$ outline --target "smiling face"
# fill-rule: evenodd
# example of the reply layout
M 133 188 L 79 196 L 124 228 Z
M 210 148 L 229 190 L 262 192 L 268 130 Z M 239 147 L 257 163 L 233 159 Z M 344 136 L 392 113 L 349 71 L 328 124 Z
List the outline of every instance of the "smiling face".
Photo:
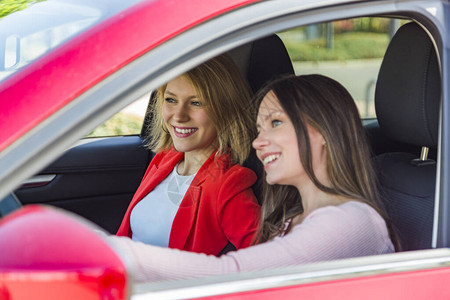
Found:
M 266 180 L 269 184 L 292 185 L 297 187 L 307 180 L 310 180 L 304 169 L 300 159 L 297 135 L 293 124 L 281 106 L 279 101 L 274 93 L 271 90 L 263 99 L 259 108 L 257 122 L 258 136 L 253 142 L 253 146 L 256 150 L 257 156 L 263 164 L 266 175 Z M 316 176 L 322 173 L 325 155 L 324 146 L 324 140 L 321 134 L 311 126 L 307 124 L 307 130 L 310 141 L 311 147 L 313 169 Z
M 197 95 L 195 88 L 189 80 L 184 76 L 180 76 L 169 82 L 164 92 L 164 100 L 162 108 L 162 115 L 165 126 L 169 132 L 176 150 L 182 152 L 209 157 L 216 147 L 217 133 L 213 123 L 209 117 L 207 111 L 207 103 Z

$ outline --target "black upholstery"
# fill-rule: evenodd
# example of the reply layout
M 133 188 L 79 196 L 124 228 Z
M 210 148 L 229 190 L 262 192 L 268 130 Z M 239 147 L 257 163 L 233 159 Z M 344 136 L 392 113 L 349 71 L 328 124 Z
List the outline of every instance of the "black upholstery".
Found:
M 440 96 L 440 77 L 436 54 L 432 42 L 420 26 L 414 23 L 410 23 L 402 27 L 392 41 L 389 46 L 381 67 L 376 90 L 376 110 L 379 123 L 386 135 L 395 140 L 415 145 L 433 147 L 437 145 L 439 104 Z
M 294 74 L 294 70 L 288 53 L 281 39 L 276 35 L 271 35 L 231 50 L 229 53 L 241 71 L 247 79 L 251 87 L 254 92 L 261 88 L 263 84 L 276 76 L 284 74 Z
M 279 37 L 275 35 L 271 35 L 244 45 L 243 45 L 228 52 L 248 82 L 254 93 L 262 87 L 264 83 L 277 76 L 285 74 L 294 74 L 294 71 L 291 60 L 283 43 Z M 254 148 L 243 165 L 256 173 L 258 179 L 252 188 L 257 199 L 260 204 L 262 203 L 263 166 L 257 157 Z M 230 251 L 236 250 L 235 246 L 229 242 L 222 250 L 218 256 L 225 254 Z
M 439 110 L 441 90 L 441 82 L 437 56 L 431 40 L 427 34 L 418 24 L 408 23 L 401 27 L 393 38 L 387 50 L 381 66 L 376 87 L 375 102 L 377 116 L 381 130 L 391 140 L 416 146 L 419 152 L 422 147 L 436 148 L 438 138 Z M 386 202 L 386 207 L 396 230 L 403 250 L 427 249 L 431 247 L 432 228 L 433 224 L 436 171 L 436 162 L 431 160 L 419 160 L 417 154 L 396 152 L 383 154 L 376 156 L 376 163 Z
M 263 86 L 263 84 L 277 76 L 285 74 L 294 74 L 293 66 L 287 51 L 281 39 L 276 35 L 271 35 L 257 40 L 234 49 L 228 52 L 242 73 L 247 79 L 254 93 Z M 253 170 L 258 175 L 258 180 L 253 187 L 254 193 L 261 204 L 262 196 L 262 178 L 263 170 L 261 162 L 257 158 L 254 149 L 249 156 L 243 165 Z

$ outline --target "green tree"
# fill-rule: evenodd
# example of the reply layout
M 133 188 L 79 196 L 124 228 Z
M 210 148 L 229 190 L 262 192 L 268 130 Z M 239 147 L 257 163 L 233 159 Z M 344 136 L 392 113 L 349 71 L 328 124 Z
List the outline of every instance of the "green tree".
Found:
M 0 0 L 0 18 L 1 18 L 14 12 L 22 10 L 35 3 L 44 1 L 46 0 Z

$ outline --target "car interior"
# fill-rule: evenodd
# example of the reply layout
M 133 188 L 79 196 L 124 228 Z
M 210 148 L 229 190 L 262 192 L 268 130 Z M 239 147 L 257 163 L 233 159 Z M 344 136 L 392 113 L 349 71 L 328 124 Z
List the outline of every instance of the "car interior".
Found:
M 411 145 L 421 150 L 420 157 L 416 154 L 407 152 L 387 152 L 376 156 L 376 163 L 379 173 L 379 179 L 385 193 L 387 209 L 404 250 L 413 250 L 430 248 L 431 243 L 436 175 L 436 161 L 428 157 L 429 148 L 435 150 L 437 146 L 438 136 L 440 96 L 441 91 L 440 76 L 437 56 L 432 41 L 419 25 L 415 23 L 408 23 L 399 29 L 390 44 L 384 57 L 378 77 L 375 98 L 375 104 L 379 126 L 386 137 L 392 140 Z
M 402 244 L 402 250 L 410 250 L 431 248 L 432 225 L 433 221 L 439 115 L 441 83 L 438 58 L 430 36 L 418 24 L 411 22 L 402 26 L 393 37 L 384 56 L 377 80 L 375 94 L 376 120 L 364 123 L 371 144 L 388 214 Z M 111 233 L 115 233 L 127 207 L 153 155 L 145 146 L 145 129 L 151 116 L 148 109 L 141 136 L 87 139 L 80 141 L 38 175 L 57 175 L 50 180 L 25 184 L 10 195 L 10 200 L 1 202 L 0 214 L 5 215 L 18 206 L 16 198 L 23 204 L 42 203 L 62 208 L 76 213 L 92 221 Z M 230 55 L 248 80 L 253 91 L 257 91 L 263 83 L 278 75 L 295 73 L 291 59 L 282 40 L 274 34 L 230 50 Z M 253 152 L 244 165 L 255 171 L 259 179 L 253 188 L 257 198 L 261 200 L 262 178 L 262 167 Z
M 229 53 L 238 67 L 248 80 L 250 86 L 254 92 L 258 91 L 263 85 L 266 82 L 277 76 L 285 74 L 294 74 L 294 70 L 286 48 L 280 38 L 276 35 L 269 36 L 252 42 L 232 50 Z M 254 193 L 260 204 L 262 201 L 262 177 L 263 171 L 262 166 L 258 159 L 254 150 L 253 150 L 243 165 L 253 170 L 258 176 L 258 180 L 253 187 Z

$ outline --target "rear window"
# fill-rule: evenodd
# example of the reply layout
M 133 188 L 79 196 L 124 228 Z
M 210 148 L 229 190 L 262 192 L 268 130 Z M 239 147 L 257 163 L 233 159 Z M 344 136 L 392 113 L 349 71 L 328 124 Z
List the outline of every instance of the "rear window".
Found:
M 331 77 L 344 85 L 354 98 L 360 113 L 361 118 L 366 119 L 375 118 L 374 96 L 377 77 L 384 54 L 391 38 L 399 27 L 407 21 L 388 18 L 371 18 L 366 17 L 362 18 L 347 19 L 328 23 L 314 24 L 284 31 L 278 34 L 283 41 L 293 62 L 294 69 L 297 75 L 317 73 Z

